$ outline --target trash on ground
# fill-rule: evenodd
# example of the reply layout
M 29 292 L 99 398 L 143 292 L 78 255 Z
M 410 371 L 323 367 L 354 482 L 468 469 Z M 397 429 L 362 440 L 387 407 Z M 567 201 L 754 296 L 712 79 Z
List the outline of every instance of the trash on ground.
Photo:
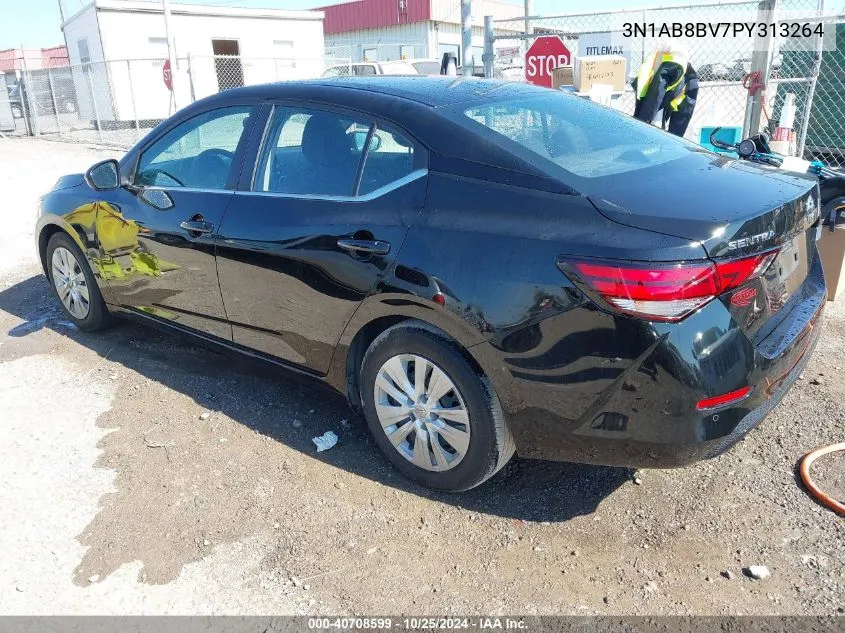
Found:
M 317 446 L 317 452 L 321 452 L 329 449 L 335 446 L 338 440 L 336 434 L 332 431 L 328 431 L 321 436 L 312 438 L 313 443 Z
M 767 578 L 771 576 L 771 573 L 767 566 L 761 565 L 752 565 L 743 570 L 752 578 L 758 580 L 762 580 Z

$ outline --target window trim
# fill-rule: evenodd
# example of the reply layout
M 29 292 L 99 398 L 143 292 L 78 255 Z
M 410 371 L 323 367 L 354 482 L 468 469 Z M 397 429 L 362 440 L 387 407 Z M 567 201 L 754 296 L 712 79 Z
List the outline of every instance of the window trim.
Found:
M 377 129 L 377 124 L 374 120 L 369 127 L 363 148 L 361 160 L 359 162 L 358 168 L 352 192 L 352 197 L 358 197 L 361 182 L 370 152 L 370 147 L 374 133 Z
M 371 200 L 397 188 L 393 186 L 397 182 L 400 187 L 428 175 L 430 149 L 401 125 L 368 112 L 352 108 L 346 108 L 333 104 L 292 99 L 275 99 L 265 103 L 269 107 L 263 123 L 264 128 L 255 145 L 247 153 L 252 165 L 244 164 L 239 186 L 235 188 L 238 193 L 243 193 L 292 199 L 339 201 L 364 201 Z M 382 123 L 388 128 L 394 128 L 412 143 L 415 157 L 415 167 L 409 174 L 365 195 L 337 196 L 309 194 L 287 194 L 275 192 L 256 191 L 255 186 L 262 154 L 265 147 L 275 111 L 283 107 L 334 113 L 351 118 L 360 117 L 370 124 L 366 149 L 359 164 L 359 172 L 352 194 L 357 194 L 369 152 L 370 136 Z
M 238 189 L 238 185 L 244 166 L 244 160 L 247 155 L 255 127 L 262 115 L 261 101 L 236 101 L 212 105 L 194 112 L 187 112 L 169 125 L 153 138 L 149 138 L 142 146 L 136 146 L 127 179 L 130 187 L 136 190 L 148 188 L 159 188 L 167 191 L 174 190 L 185 192 L 227 192 L 232 193 Z M 139 184 L 136 182 L 142 156 L 154 145 L 168 134 L 180 126 L 198 117 L 214 111 L 240 107 L 249 109 L 247 116 L 256 118 L 249 130 L 244 129 L 236 147 L 225 187 L 221 189 L 212 189 L 192 187 L 165 187 Z
M 235 193 L 256 196 L 273 197 L 286 199 L 317 200 L 339 202 L 368 202 L 399 188 L 417 180 L 428 176 L 429 169 L 420 167 L 416 169 L 400 179 L 395 180 L 367 194 L 360 196 L 343 196 L 308 194 L 291 194 L 274 192 L 247 190 L 240 190 Z

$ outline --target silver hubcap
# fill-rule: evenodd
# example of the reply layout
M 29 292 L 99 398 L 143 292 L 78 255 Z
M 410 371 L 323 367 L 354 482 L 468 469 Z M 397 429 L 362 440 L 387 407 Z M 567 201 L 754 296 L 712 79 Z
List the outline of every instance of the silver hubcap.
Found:
M 455 384 L 443 370 L 429 360 L 417 355 L 397 355 L 386 361 L 379 370 L 374 387 L 375 408 L 382 428 L 392 445 L 409 461 L 423 469 L 431 471 L 446 471 L 458 465 L 468 450 L 470 439 L 470 425 L 466 405 Z
M 52 278 L 58 296 L 69 313 L 77 319 L 83 319 L 88 315 L 90 307 L 89 298 L 89 291 L 82 268 L 72 253 L 64 247 L 59 247 L 54 250 L 52 257 Z

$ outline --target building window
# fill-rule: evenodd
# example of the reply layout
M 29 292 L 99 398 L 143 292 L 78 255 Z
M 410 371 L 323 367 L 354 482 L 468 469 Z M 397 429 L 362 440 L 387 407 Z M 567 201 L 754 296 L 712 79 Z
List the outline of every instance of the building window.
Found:
M 274 55 L 278 67 L 291 67 L 295 66 L 294 42 L 287 40 L 273 40 Z
M 80 61 L 80 63 L 86 63 L 90 62 L 90 56 L 87 38 L 83 38 L 77 41 L 77 45 Z
M 376 61 L 378 58 L 378 48 L 365 48 L 363 51 L 363 61 Z
M 148 39 L 150 54 L 153 66 L 159 68 L 163 67 L 164 60 L 168 58 L 167 43 L 167 37 L 149 37 Z

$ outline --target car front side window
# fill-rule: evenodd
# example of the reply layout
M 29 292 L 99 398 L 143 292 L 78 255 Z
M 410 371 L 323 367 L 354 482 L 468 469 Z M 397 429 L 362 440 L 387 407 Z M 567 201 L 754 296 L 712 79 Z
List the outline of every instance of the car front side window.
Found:
M 135 184 L 141 186 L 179 187 L 218 190 L 226 189 L 236 152 L 241 141 L 245 138 L 254 108 L 250 106 L 231 106 L 202 113 L 182 123 L 165 134 L 146 149 L 140 156 L 135 178 Z

